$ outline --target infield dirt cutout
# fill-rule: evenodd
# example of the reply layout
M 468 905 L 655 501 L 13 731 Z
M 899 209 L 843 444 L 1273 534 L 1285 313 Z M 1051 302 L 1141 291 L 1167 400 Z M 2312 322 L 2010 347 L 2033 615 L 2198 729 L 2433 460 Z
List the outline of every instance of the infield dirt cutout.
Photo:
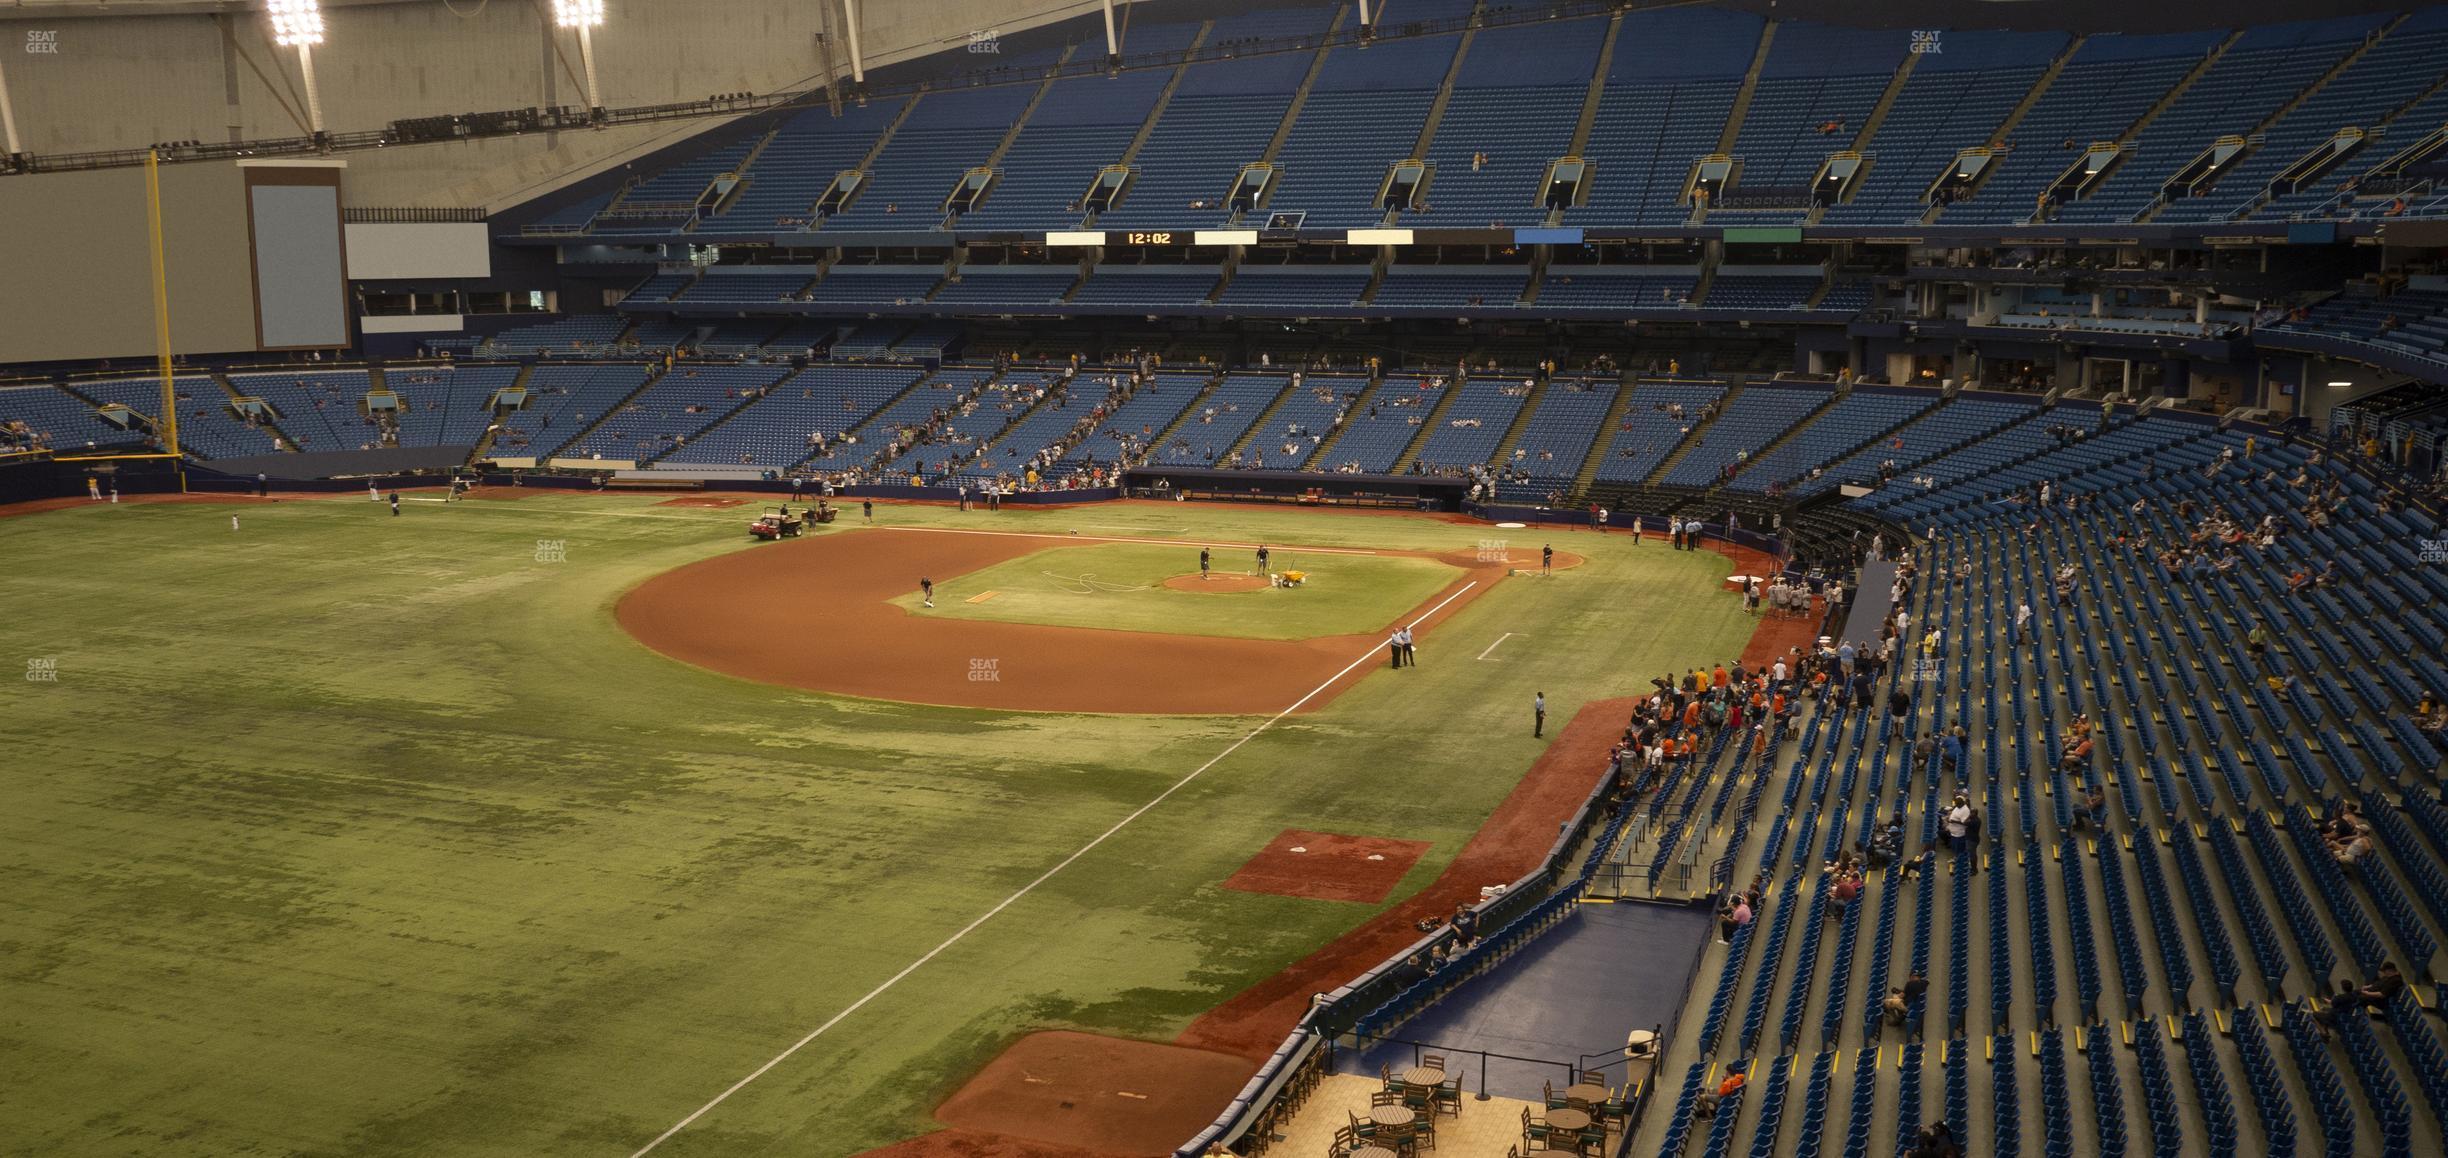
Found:
M 1468 552 L 1443 560 L 1461 569 L 1460 576 L 1380 628 L 1365 633 L 1276 640 L 1053 626 L 913 614 L 887 600 L 913 592 L 921 575 L 942 581 L 1072 540 L 1066 536 L 894 529 L 826 533 L 731 552 L 656 575 L 624 595 L 614 610 L 621 627 L 646 646 L 681 661 L 743 679 L 870 698 L 961 707 L 1068 712 L 1273 715 L 1300 701 L 1301 711 L 1316 711 L 1376 667 L 1354 661 L 1378 648 L 1394 622 L 1412 624 L 1423 637 L 1505 576 L 1503 561 L 1480 562 Z
M 1069 1031 L 1048 1031 L 1024 1036 L 996 1058 L 935 1111 L 937 1119 L 958 1129 L 1027 1140 L 1103 1155 L 1163 1157 L 1211 1123 L 1221 1106 L 1228 1104 L 1250 1077 L 1251 1064 L 1241 1057 L 1178 1046 Z
M 1381 903 L 1416 861 L 1431 847 L 1431 843 L 1286 829 L 1222 884 L 1225 888 L 1248 892 L 1313 899 Z

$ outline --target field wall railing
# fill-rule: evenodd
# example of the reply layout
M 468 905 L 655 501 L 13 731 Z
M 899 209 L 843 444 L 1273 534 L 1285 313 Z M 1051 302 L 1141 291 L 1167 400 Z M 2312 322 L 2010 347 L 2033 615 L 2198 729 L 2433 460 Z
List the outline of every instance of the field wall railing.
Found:
M 1175 1150 L 1176 1158 L 1200 1158 L 1238 1142 L 1264 1113 L 1302 1063 L 1340 1037 L 1380 1038 L 1464 983 L 1492 969 L 1562 921 L 1578 907 L 1594 873 L 1631 817 L 1630 811 L 1610 808 L 1620 782 L 1620 772 L 1611 767 L 1560 832 L 1539 866 L 1471 909 L 1483 934 L 1468 947 L 1450 953 L 1443 967 L 1422 969 L 1438 948 L 1457 941 L 1450 925 L 1426 935 L 1335 990 L 1319 995 L 1299 1024 L 1210 1127 Z

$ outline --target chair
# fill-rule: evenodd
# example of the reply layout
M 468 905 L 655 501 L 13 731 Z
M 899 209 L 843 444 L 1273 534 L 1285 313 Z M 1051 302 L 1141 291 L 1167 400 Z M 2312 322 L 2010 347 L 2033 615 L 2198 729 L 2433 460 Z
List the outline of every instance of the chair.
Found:
M 1398 1089 L 1385 1089 L 1387 1090 L 1372 1091 L 1370 1103 L 1371 1107 L 1390 1106 L 1401 1106 L 1405 1104 L 1405 1091 Z
M 1422 1054 L 1420 1064 L 1424 1067 L 1442 1071 L 1448 1068 L 1446 1056 L 1439 1054 Z
M 1460 1077 L 1456 1075 L 1437 1085 L 1432 1092 L 1432 1106 L 1435 1112 L 1458 1117 L 1461 1102 Z

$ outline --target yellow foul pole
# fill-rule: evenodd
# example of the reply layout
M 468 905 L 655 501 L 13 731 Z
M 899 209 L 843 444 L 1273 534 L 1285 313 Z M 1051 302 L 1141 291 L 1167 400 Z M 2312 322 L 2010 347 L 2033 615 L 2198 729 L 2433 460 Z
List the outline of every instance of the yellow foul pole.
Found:
M 160 428 L 168 455 L 178 464 L 180 452 L 177 429 L 178 418 L 174 379 L 165 252 L 157 152 L 149 150 L 145 168 L 155 322 L 156 352 L 162 392 Z M 183 465 L 178 465 L 180 491 L 185 491 Z

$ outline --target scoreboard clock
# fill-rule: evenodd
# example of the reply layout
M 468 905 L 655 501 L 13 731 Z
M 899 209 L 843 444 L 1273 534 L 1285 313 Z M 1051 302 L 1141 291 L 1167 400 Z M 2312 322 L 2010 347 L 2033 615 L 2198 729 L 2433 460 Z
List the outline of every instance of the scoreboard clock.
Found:
M 1155 231 L 1153 232 L 1125 232 L 1120 235 L 1124 244 L 1132 246 L 1157 247 L 1187 244 L 1187 235 L 1171 231 Z

